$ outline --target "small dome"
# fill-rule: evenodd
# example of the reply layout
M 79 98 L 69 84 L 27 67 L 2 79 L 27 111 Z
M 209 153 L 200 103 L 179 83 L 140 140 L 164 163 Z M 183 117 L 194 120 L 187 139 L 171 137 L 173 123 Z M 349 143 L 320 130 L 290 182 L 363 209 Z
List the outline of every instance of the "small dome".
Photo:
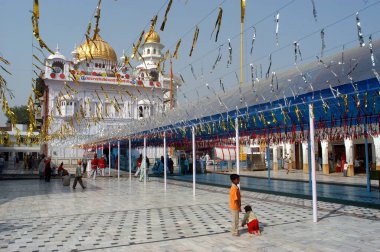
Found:
M 48 56 L 48 60 L 57 59 L 66 60 L 65 56 L 60 53 L 58 45 L 57 46 L 56 51 L 55 53 Z
M 82 60 L 89 59 L 87 60 L 96 59 L 108 60 L 110 61 L 117 62 L 117 58 L 114 49 L 97 34 L 94 40 L 92 41 L 87 42 L 87 40 L 81 45 L 77 48 L 77 51 L 79 55 L 77 59 Z
M 150 35 L 146 41 L 146 43 L 160 43 L 160 37 L 158 33 L 154 31 L 153 31 Z M 145 39 L 146 39 L 149 33 L 149 32 L 145 34 Z

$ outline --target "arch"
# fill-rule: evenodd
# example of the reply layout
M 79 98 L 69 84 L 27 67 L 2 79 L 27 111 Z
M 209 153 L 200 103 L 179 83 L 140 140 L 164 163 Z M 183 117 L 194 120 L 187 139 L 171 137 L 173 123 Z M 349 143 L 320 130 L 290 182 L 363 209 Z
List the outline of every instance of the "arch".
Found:
M 149 56 L 150 52 L 150 49 L 147 49 L 147 53 Z
M 63 63 L 59 61 L 56 61 L 52 63 L 52 68 L 54 73 L 59 73 L 63 72 L 64 68 L 64 64 Z

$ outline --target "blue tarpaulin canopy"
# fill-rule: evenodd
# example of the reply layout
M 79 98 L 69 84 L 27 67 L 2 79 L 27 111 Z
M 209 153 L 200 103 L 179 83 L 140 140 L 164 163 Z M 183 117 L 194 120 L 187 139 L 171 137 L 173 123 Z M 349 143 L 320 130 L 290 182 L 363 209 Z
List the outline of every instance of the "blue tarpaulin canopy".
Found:
M 234 129 L 234 121 L 237 117 L 242 131 L 279 130 L 286 133 L 289 128 L 300 130 L 308 123 L 308 105 L 313 103 L 315 120 L 323 122 L 323 127 L 341 126 L 345 124 L 353 124 L 378 121 L 380 84 L 376 73 L 380 71 L 379 63 L 373 66 L 369 46 L 350 49 L 332 56 L 322 58 L 305 65 L 296 65 L 290 70 L 280 73 L 270 73 L 267 78 L 253 80 L 249 83 L 232 88 L 225 93 L 217 93 L 212 87 L 208 87 L 214 95 L 189 104 L 185 104 L 163 114 L 142 120 L 130 122 L 126 127 L 114 132 L 110 132 L 101 138 L 90 139 L 87 143 L 107 141 L 111 139 L 136 138 L 140 136 L 149 136 L 153 139 L 155 135 L 159 136 L 164 132 L 169 132 L 173 139 L 181 140 L 191 135 L 190 127 L 196 127 L 197 135 L 205 139 L 214 137 L 229 136 Z M 375 61 L 380 57 L 380 40 L 373 42 L 373 53 Z

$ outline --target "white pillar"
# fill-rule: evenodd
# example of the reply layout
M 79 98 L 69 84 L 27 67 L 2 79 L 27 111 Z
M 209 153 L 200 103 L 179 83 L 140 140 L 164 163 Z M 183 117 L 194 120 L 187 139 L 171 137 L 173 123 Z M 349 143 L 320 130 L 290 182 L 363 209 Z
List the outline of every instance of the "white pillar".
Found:
M 303 173 L 308 174 L 308 141 L 303 141 L 302 144 L 302 149 L 303 165 Z
M 373 139 L 375 152 L 375 156 L 376 170 L 380 170 L 380 136 L 374 136 Z
M 195 196 L 196 177 L 196 158 L 195 153 L 196 153 L 195 136 L 195 130 L 193 126 L 192 128 L 192 142 L 193 158 L 193 196 Z
M 323 174 L 328 174 L 330 173 L 329 169 L 328 156 L 328 144 L 329 144 L 328 140 L 323 140 L 321 141 L 322 157 L 322 165 L 321 163 Z
M 118 166 L 118 180 L 120 177 L 120 140 L 118 140 L 118 160 L 117 158 L 118 164 L 117 162 Z
M 272 148 L 273 150 L 273 169 L 274 171 L 278 171 L 278 146 L 276 143 L 275 146 L 274 144 Z
M 147 156 L 146 141 L 146 137 L 144 137 L 144 145 L 143 154 L 143 158 L 142 162 L 145 162 L 143 167 L 145 167 L 144 170 L 144 185 L 146 185 L 146 180 L 147 168 L 148 168 L 146 164 L 147 164 Z
M 286 146 L 285 148 L 286 145 L 285 142 L 281 142 L 282 150 L 282 159 L 285 159 L 286 150 Z
M 166 138 L 166 134 L 165 131 L 163 135 L 164 137 L 163 141 L 164 143 L 164 189 L 166 192 L 167 182 L 167 153 Z
M 109 142 L 109 153 L 108 157 L 109 167 L 108 172 L 109 170 L 108 175 L 109 176 L 110 176 L 111 162 L 111 142 Z
M 131 154 L 131 138 L 129 138 L 129 153 L 128 151 L 129 155 L 129 180 L 131 181 L 132 164 L 131 161 L 132 163 Z
M 309 114 L 310 134 L 310 139 L 311 157 L 312 181 L 312 193 L 313 213 L 313 222 L 317 222 L 318 221 L 317 210 L 317 197 L 316 182 L 315 163 L 315 159 L 314 138 L 314 122 L 313 105 L 309 103 Z
M 346 138 L 344 139 L 345 147 L 346 161 L 348 165 L 347 176 L 354 176 L 354 172 L 353 157 L 353 140 L 349 138 Z
M 236 164 L 237 174 L 240 174 L 240 150 L 239 141 L 240 143 L 239 138 L 239 127 L 238 118 L 235 119 L 235 123 L 236 139 L 235 137 L 236 141 L 236 151 L 235 149 L 236 155 Z

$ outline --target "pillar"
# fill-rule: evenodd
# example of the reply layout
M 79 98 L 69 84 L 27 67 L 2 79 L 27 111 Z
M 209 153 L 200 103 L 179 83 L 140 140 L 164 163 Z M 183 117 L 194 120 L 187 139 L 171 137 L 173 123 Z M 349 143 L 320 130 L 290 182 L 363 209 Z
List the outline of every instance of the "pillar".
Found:
M 148 168 L 146 164 L 147 160 L 147 154 L 146 141 L 146 137 L 144 137 L 144 141 L 143 156 L 142 162 L 145 162 L 143 167 L 145 167 L 143 173 L 144 171 L 144 187 L 146 184 L 146 180 L 147 170 Z
M 235 149 L 236 155 L 236 164 L 237 174 L 240 174 L 240 148 L 239 131 L 239 125 L 238 118 L 236 118 L 235 121 L 235 130 L 236 136 L 235 140 L 236 147 L 235 145 L 236 151 Z
M 348 138 L 345 138 L 344 143 L 345 143 L 345 147 L 346 161 L 348 165 L 347 176 L 354 176 L 354 172 L 353 157 L 353 140 Z
M 302 155 L 303 159 L 302 157 L 303 163 L 303 173 L 308 174 L 309 170 L 308 167 L 309 169 L 308 156 L 308 141 L 303 141 L 302 144 Z
M 163 137 L 164 137 L 163 141 L 164 147 L 164 189 L 166 192 L 167 186 L 167 153 L 166 146 L 167 148 L 166 143 L 166 134 L 164 131 Z M 194 160 L 193 163 L 195 162 Z
M 193 196 L 195 196 L 196 182 L 196 153 L 195 136 L 195 130 L 193 126 L 192 128 L 192 146 L 193 162 Z
M 285 145 L 286 149 L 286 153 L 289 154 L 290 159 L 289 166 L 289 170 L 297 168 L 295 166 L 296 162 L 295 161 L 295 144 L 293 143 L 286 143 Z
M 310 143 L 311 161 L 311 165 L 312 185 L 312 195 L 313 215 L 313 221 L 315 224 L 318 220 L 317 198 L 317 193 L 316 186 L 317 188 L 316 182 L 315 161 L 315 148 L 314 144 L 315 139 L 314 134 L 314 125 L 315 121 L 314 118 L 313 105 L 309 103 L 309 115 L 310 139 Z
M 117 170 L 118 175 L 118 179 L 120 179 L 120 140 L 118 140 L 117 144 L 118 148 L 118 152 L 117 156 L 118 154 L 117 158 L 118 156 L 117 160 L 118 162 L 117 161 L 118 168 L 118 172 Z
M 111 162 L 111 142 L 109 142 L 109 150 L 108 161 L 109 163 L 108 176 L 110 176 Z
M 374 135 L 373 139 L 375 152 L 375 158 L 376 170 L 380 170 L 380 136 L 376 136 L 376 138 Z
M 274 171 L 278 171 L 278 145 L 273 145 L 272 150 L 273 148 L 273 169 Z
M 321 141 L 322 157 L 322 165 L 321 163 L 323 174 L 329 174 L 329 170 L 328 155 L 328 140 L 323 140 Z
M 132 164 L 131 149 L 131 138 L 129 138 L 129 147 L 128 151 L 129 149 L 128 153 L 129 157 L 128 157 L 129 159 L 129 163 L 128 161 L 129 165 L 129 180 L 131 181 L 132 168 Z

